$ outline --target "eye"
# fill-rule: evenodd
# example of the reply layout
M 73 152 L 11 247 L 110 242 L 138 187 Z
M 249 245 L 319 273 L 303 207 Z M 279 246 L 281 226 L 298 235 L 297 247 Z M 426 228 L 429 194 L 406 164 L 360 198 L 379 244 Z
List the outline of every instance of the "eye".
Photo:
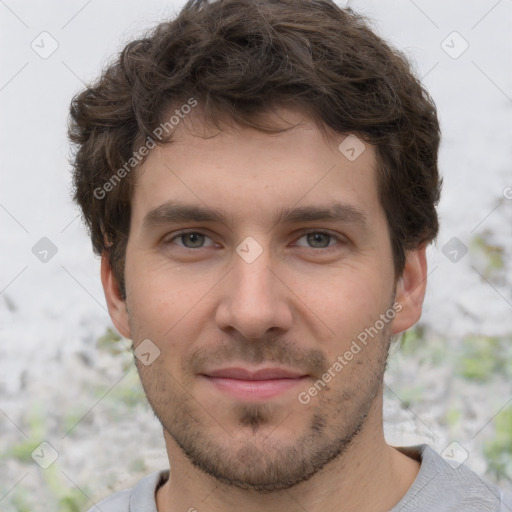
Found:
M 185 249 L 199 249 L 216 245 L 210 237 L 203 233 L 195 231 L 177 233 L 163 242 L 168 245 L 176 245 Z M 301 236 L 298 240 L 306 239 L 306 245 L 297 242 L 297 245 L 314 251 L 321 249 L 327 249 L 334 248 L 342 241 L 341 237 L 336 236 L 330 233 L 322 231 L 310 231 Z M 206 243 L 207 240 L 211 240 L 209 244 Z
M 165 241 L 166 244 L 171 244 L 175 243 L 177 245 L 189 249 L 196 249 L 205 247 L 204 243 L 206 239 L 212 240 L 211 238 L 204 234 L 200 232 L 183 232 Z M 177 240 L 181 241 L 181 244 L 174 242 Z
M 329 233 L 320 231 L 311 231 L 301 236 L 299 239 L 300 240 L 305 238 L 308 244 L 310 244 L 307 248 L 319 249 L 323 249 L 331 247 L 337 243 L 335 242 L 340 242 L 340 238 L 337 237 Z M 304 245 L 298 244 L 300 246 Z

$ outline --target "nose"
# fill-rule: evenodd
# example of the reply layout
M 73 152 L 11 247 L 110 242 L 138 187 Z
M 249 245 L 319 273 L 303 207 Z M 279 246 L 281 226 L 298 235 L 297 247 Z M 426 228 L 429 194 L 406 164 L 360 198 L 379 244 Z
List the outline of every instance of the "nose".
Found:
M 222 282 L 221 297 L 216 313 L 216 321 L 218 328 L 224 331 L 236 331 L 247 340 L 263 339 L 269 332 L 275 335 L 289 330 L 292 323 L 292 313 L 290 299 L 292 294 L 271 266 L 272 262 L 268 250 L 264 250 L 258 258 L 250 263 L 246 261 L 236 253 L 234 257 L 234 267 Z

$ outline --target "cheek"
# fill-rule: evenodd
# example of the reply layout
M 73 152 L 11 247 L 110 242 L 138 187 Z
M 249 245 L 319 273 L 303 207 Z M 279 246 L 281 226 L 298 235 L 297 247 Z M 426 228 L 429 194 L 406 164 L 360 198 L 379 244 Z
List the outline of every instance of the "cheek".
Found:
M 175 282 L 173 287 L 161 277 L 157 279 L 156 273 L 139 271 L 129 282 L 128 295 L 131 319 L 135 324 L 136 333 L 138 338 L 146 338 L 161 340 L 185 314 L 189 302 L 186 296 Z
M 202 331 L 212 316 L 212 302 L 213 294 L 209 293 L 215 281 L 206 278 L 191 277 L 190 273 L 180 272 L 176 269 L 160 268 L 155 264 L 145 272 L 139 270 L 130 281 L 130 315 L 133 322 L 132 331 L 135 345 L 147 338 L 157 345 L 161 354 L 159 361 L 173 374 L 180 371 L 178 367 L 189 351 L 194 350 L 203 338 Z
M 367 267 L 347 267 L 332 269 L 328 272 L 320 271 L 316 273 L 296 274 L 291 282 L 290 287 L 302 301 L 301 311 L 309 317 L 313 313 L 333 331 L 336 337 L 346 334 L 354 334 L 354 330 L 363 329 L 370 324 L 374 323 L 376 318 L 389 307 L 392 296 L 392 280 L 384 278 L 384 273 L 377 270 L 373 271 Z
M 133 305 L 133 309 L 137 311 L 141 317 L 169 323 L 176 317 L 183 316 L 187 310 L 203 296 L 208 288 L 208 282 L 196 273 L 191 272 L 183 266 L 172 264 L 160 257 L 155 257 L 151 254 L 147 255 L 142 253 L 136 257 L 127 258 L 126 273 L 127 288 Z

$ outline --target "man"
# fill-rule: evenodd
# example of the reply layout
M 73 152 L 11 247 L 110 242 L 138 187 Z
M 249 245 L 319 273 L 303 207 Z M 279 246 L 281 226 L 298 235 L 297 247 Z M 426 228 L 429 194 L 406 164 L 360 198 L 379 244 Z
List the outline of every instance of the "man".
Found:
M 75 197 L 90 229 L 94 249 L 102 258 L 102 281 L 112 322 L 123 336 L 133 340 L 135 360 L 147 398 L 163 428 L 171 470 L 150 475 L 132 489 L 118 493 L 91 508 L 97 511 L 359 511 L 496 511 L 512 509 L 501 491 L 462 466 L 454 470 L 429 447 L 392 448 L 384 441 L 382 412 L 383 376 L 391 339 L 419 321 L 426 284 L 426 247 L 438 234 L 436 207 L 440 191 L 437 157 L 440 135 L 435 106 L 402 55 L 376 36 L 358 15 L 327 0 L 220 0 L 212 2 L 190 0 L 175 20 L 160 24 L 147 38 L 130 43 L 96 83 L 72 100 L 70 138 L 78 146 L 74 162 Z

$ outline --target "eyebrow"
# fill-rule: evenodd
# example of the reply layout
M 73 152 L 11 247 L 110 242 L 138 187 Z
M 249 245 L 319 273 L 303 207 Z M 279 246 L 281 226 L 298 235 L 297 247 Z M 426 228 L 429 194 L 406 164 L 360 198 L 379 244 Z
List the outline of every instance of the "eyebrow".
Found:
M 341 203 L 334 203 L 327 206 L 307 206 L 292 208 L 280 208 L 275 211 L 273 217 L 273 226 L 280 224 L 296 224 L 304 222 L 323 221 L 341 222 L 355 225 L 362 229 L 367 229 L 369 224 L 365 212 L 353 206 Z M 143 228 L 147 229 L 163 224 L 195 221 L 196 222 L 216 222 L 228 225 L 227 217 L 222 210 L 200 206 L 183 204 L 172 202 L 166 202 L 150 210 L 143 219 Z
M 274 225 L 287 223 L 291 224 L 296 223 L 316 221 L 333 221 L 356 225 L 362 228 L 367 228 L 369 223 L 366 214 L 361 210 L 350 205 L 339 203 L 335 203 L 327 206 L 307 206 L 288 209 L 279 209 L 275 214 L 273 220 Z

